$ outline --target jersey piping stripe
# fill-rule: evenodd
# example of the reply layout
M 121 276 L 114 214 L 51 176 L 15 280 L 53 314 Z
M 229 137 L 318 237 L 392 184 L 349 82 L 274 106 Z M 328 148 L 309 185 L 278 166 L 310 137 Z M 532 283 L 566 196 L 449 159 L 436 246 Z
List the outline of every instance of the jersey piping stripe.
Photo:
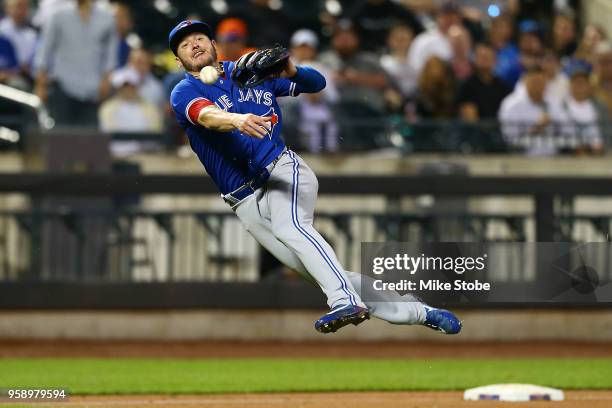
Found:
M 351 304 L 356 305 L 356 302 L 352 293 L 348 290 L 348 286 L 343 278 L 327 254 L 315 238 L 310 235 L 299 223 L 297 215 L 297 202 L 299 179 L 299 165 L 293 154 L 290 150 L 288 153 L 294 164 L 294 169 L 293 182 L 294 182 L 292 198 L 292 218 L 294 225 L 313 245 L 324 259 L 328 265 L 341 282 L 341 286 L 343 290 L 349 297 Z
M 297 215 L 297 200 L 299 176 L 299 164 L 292 151 L 287 152 L 294 163 L 293 170 L 292 212 L 292 220 L 296 229 L 310 241 L 324 259 L 325 261 L 340 281 L 342 289 L 349 296 L 349 302 L 353 305 L 357 304 L 353 294 L 348 289 L 348 285 L 325 251 L 314 237 L 311 236 L 304 228 L 300 226 Z
M 295 96 L 295 90 L 296 84 L 297 83 L 293 82 L 290 84 L 289 91 L 289 95 L 291 96 Z
M 202 97 L 198 97 L 190 101 L 185 110 L 185 115 L 188 120 L 191 124 L 196 125 L 191 119 L 190 110 L 194 104 L 194 103 L 199 102 L 203 102 L 203 107 L 210 105 L 214 104 L 213 103 L 207 99 Z
M 348 286 L 341 274 L 325 251 L 317 240 L 308 233 L 299 223 L 297 213 L 297 202 L 299 183 L 299 163 L 292 151 L 288 152 L 294 163 L 294 194 L 292 198 L 292 206 L 295 226 L 312 243 L 322 256 L 338 278 L 345 293 L 349 296 L 349 300 L 353 306 L 357 304 L 353 294 L 348 290 Z

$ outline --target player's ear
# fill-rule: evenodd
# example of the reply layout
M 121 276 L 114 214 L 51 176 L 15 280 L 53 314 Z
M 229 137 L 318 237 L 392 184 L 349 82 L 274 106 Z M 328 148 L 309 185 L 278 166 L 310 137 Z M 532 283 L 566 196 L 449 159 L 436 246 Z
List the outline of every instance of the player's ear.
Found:
M 175 56 L 175 61 L 177 65 L 179 68 L 180 69 L 185 69 L 182 63 L 179 58 Z
M 216 62 L 218 60 L 219 52 L 218 48 L 217 43 L 215 40 L 211 40 L 211 44 L 213 48 L 214 52 L 214 58 Z

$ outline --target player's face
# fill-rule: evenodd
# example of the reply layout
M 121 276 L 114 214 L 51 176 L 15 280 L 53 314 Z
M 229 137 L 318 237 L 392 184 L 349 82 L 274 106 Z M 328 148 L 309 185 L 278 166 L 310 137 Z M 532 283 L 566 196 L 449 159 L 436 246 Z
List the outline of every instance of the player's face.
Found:
M 177 63 L 189 72 L 199 72 L 203 67 L 214 64 L 216 62 L 217 58 L 216 46 L 214 40 L 211 41 L 204 33 L 192 33 L 184 38 L 178 45 L 177 54 Z

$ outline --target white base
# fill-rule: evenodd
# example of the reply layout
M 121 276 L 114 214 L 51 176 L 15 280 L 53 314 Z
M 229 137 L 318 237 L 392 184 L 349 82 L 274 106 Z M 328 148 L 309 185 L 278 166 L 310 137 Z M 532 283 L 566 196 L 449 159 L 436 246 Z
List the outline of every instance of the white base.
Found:
M 564 396 L 563 391 L 557 389 L 527 384 L 496 384 L 469 389 L 464 392 L 464 400 L 492 400 L 520 402 L 525 401 L 543 400 L 550 401 L 564 401 Z

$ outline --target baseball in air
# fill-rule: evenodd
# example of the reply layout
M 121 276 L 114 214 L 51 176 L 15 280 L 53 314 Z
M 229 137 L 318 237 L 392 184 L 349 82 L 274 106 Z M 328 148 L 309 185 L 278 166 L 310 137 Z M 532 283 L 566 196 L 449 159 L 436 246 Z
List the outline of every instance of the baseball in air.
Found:
M 218 71 L 215 67 L 211 66 L 206 66 L 201 69 L 200 73 L 200 77 L 199 77 L 201 81 L 207 84 L 211 84 L 213 83 L 218 79 L 219 75 Z

